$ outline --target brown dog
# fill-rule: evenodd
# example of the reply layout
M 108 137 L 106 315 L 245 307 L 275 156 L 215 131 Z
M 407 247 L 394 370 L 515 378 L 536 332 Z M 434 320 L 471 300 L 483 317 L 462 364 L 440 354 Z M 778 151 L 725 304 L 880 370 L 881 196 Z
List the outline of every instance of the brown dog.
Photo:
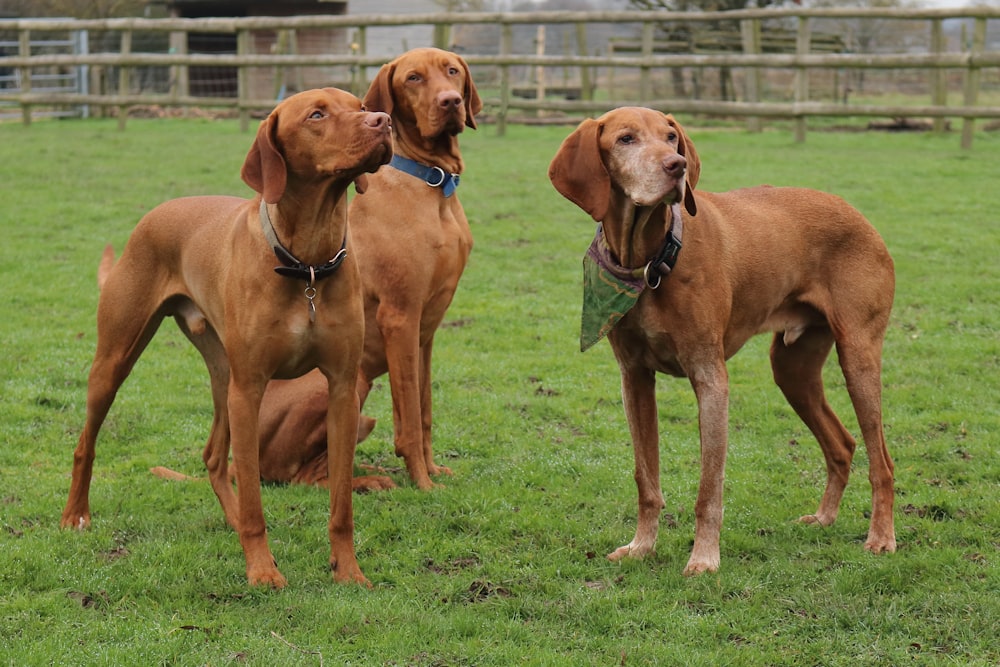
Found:
M 451 52 L 422 47 L 403 54 L 380 69 L 363 101 L 366 109 L 388 112 L 392 119 L 395 156 L 391 165 L 370 176 L 365 195 L 353 199 L 349 212 L 353 242 L 361 269 L 365 296 L 365 346 L 357 387 L 362 406 L 375 379 L 388 371 L 392 398 L 396 454 L 403 457 L 412 480 L 421 490 L 433 486 L 430 476 L 451 472 L 433 461 L 431 438 L 431 353 L 434 335 L 454 295 L 473 243 L 470 228 L 454 187 L 464 168 L 457 137 L 465 127 L 476 128 L 474 117 L 483 107 L 465 61 Z M 314 373 L 289 382 L 269 384 L 262 406 L 262 476 L 268 480 L 323 483 L 324 466 L 313 457 L 324 455 L 316 443 L 323 442 L 325 425 L 319 416 L 326 400 L 324 382 Z M 356 489 L 380 489 L 393 485 L 387 477 L 369 476 L 356 478 Z M 370 432 L 374 422 L 362 416 L 359 441 Z
M 555 188 L 602 224 L 585 264 L 596 285 L 613 285 L 608 301 L 616 310 L 585 343 L 607 333 L 621 372 L 624 407 L 633 442 L 639 511 L 635 539 L 611 553 L 608 558 L 641 557 L 654 550 L 663 498 L 660 487 L 655 373 L 689 378 L 698 400 L 701 450 L 701 476 L 696 508 L 696 539 L 684 574 L 718 570 L 720 562 L 719 540 L 723 510 L 723 481 L 728 435 L 728 379 L 725 361 L 756 333 L 775 332 L 770 353 L 774 377 L 790 404 L 817 438 L 826 459 L 828 481 L 818 510 L 800 521 L 828 525 L 836 519 L 856 444 L 825 399 L 821 371 L 834 344 L 869 455 L 872 510 L 866 549 L 876 553 L 894 551 L 893 502 L 893 466 L 884 441 L 881 408 L 881 352 L 895 289 L 893 263 L 880 236 L 862 215 L 839 198 L 813 190 L 763 187 L 693 195 L 701 166 L 692 144 L 674 118 L 649 109 L 620 107 L 596 120 L 586 120 L 563 142 L 548 171 Z M 601 298 L 585 294 L 585 307 Z M 623 307 L 620 297 L 627 292 L 632 302 Z
M 229 524 L 238 532 L 245 555 L 249 584 L 286 585 L 269 550 L 260 494 L 258 411 L 266 384 L 272 377 L 293 377 L 317 367 L 328 382 L 327 420 L 331 502 L 330 563 L 337 581 L 365 582 L 354 553 L 351 478 L 358 423 L 356 377 L 363 345 L 363 317 L 360 276 L 347 228 L 347 187 L 390 160 L 392 149 L 388 115 L 362 111 L 359 99 L 336 88 L 303 92 L 284 101 L 262 123 L 241 171 L 245 182 L 261 195 L 249 200 L 218 195 L 171 200 L 150 211 L 137 225 L 121 257 L 105 277 L 98 308 L 98 344 L 88 383 L 86 424 L 75 452 L 71 489 L 61 522 L 64 527 L 85 528 L 90 524 L 89 491 L 97 435 L 117 391 L 164 317 L 171 314 L 203 356 L 210 372 L 215 414 L 204 457 L 209 477 Z M 229 482 L 227 461 L 231 442 L 239 496 Z

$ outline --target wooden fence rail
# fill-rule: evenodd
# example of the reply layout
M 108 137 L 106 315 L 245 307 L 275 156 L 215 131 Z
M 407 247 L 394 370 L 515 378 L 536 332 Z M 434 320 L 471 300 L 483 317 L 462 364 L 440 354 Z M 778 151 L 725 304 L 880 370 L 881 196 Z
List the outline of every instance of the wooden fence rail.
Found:
M 367 86 L 366 71 L 383 63 L 386 57 L 366 54 L 367 31 L 389 26 L 432 25 L 443 49 L 454 26 L 499 26 L 499 43 L 494 53 L 461 53 L 472 66 L 490 70 L 496 82 L 484 99 L 502 134 L 514 110 L 533 113 L 593 114 L 627 103 L 708 116 L 745 117 L 749 128 L 759 130 L 761 118 L 793 119 L 797 139 L 804 140 L 808 117 L 929 117 L 940 130 L 946 117 L 962 119 L 962 146 L 970 148 L 976 120 L 1000 118 L 1000 107 L 978 104 L 983 69 L 1000 68 L 1000 51 L 987 48 L 987 21 L 1000 21 L 1000 8 L 977 7 L 958 10 L 840 9 L 775 9 L 720 12 L 651 12 L 647 11 L 476 13 L 376 16 L 348 15 L 190 19 L 0 20 L 0 34 L 17 35 L 18 54 L 0 58 L 0 68 L 18 73 L 23 85 L 17 90 L 0 89 L 0 103 L 21 108 L 24 123 L 31 123 L 31 108 L 49 105 L 87 105 L 118 108 L 120 123 L 124 123 L 129 106 L 224 107 L 238 110 L 246 127 L 252 111 L 272 108 L 276 99 L 251 95 L 246 76 L 250 68 L 344 67 L 353 72 L 349 86 L 359 93 Z M 922 70 L 930 86 L 927 105 L 849 104 L 810 100 L 809 72 L 821 71 Z M 809 52 L 817 40 L 812 28 L 818 19 L 927 21 L 930 33 L 928 52 L 884 53 L 830 52 Z M 673 97 L 660 100 L 650 82 L 655 72 L 681 69 L 737 69 L 744 72 L 741 101 Z M 663 26 L 718 25 L 722 20 L 739 26 L 740 51 L 721 53 L 658 52 L 654 31 Z M 273 52 L 253 53 L 250 35 L 265 32 L 318 30 L 353 30 L 357 34 L 351 49 L 319 54 Z M 30 84 L 33 69 L 78 68 L 118 68 L 118 92 L 110 93 L 33 91 Z M 75 54 L 32 53 L 31 38 L 60 31 L 89 31 L 118 35 L 118 50 Z M 512 34 L 514 26 L 575 25 L 576 53 L 546 54 L 543 47 L 531 53 L 514 53 Z M 641 39 L 633 40 L 635 55 L 590 55 L 586 45 L 587 28 L 605 24 L 634 24 Z M 235 97 L 195 96 L 184 86 L 189 68 L 210 66 L 236 68 L 238 85 Z M 130 92 L 129 71 L 150 67 L 171 68 L 170 92 Z M 795 71 L 793 99 L 779 102 L 762 100 L 762 76 L 775 69 Z M 206 33 L 237 35 L 236 53 L 186 53 L 187 35 Z M 631 72 L 634 80 L 625 97 L 594 95 L 593 75 L 599 70 Z M 554 99 L 546 95 L 545 68 L 572 70 L 578 99 Z M 777 22 L 787 27 L 794 53 L 763 53 L 761 33 Z M 966 19 L 972 23 L 971 36 L 955 51 L 945 50 L 942 27 L 947 19 Z M 135 50 L 134 34 L 153 33 L 169 39 L 170 49 L 160 53 Z M 959 72 L 962 78 L 961 105 L 947 106 L 946 73 Z M 511 72 L 516 68 L 539 73 L 528 97 L 521 97 Z

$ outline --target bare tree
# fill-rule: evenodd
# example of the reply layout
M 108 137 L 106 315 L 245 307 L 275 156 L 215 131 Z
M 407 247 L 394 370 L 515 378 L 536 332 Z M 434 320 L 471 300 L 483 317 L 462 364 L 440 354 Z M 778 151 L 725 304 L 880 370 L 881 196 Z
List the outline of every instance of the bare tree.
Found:
M 493 4 L 488 0 L 434 0 L 434 3 L 442 8 L 445 12 L 476 12 L 488 10 L 488 5 Z
M 645 10 L 664 10 L 680 12 L 691 11 L 719 12 L 729 10 L 744 9 L 749 6 L 764 7 L 783 4 L 785 0 L 629 0 L 629 4 L 634 8 Z M 689 23 L 676 23 L 664 22 L 657 27 L 666 41 L 677 46 L 677 50 L 690 52 L 695 50 L 695 37 Z M 719 73 L 720 99 L 729 99 L 732 93 L 732 76 L 728 67 L 721 67 Z M 718 33 L 729 32 L 738 32 L 739 27 L 734 21 L 726 20 L 706 22 L 703 26 L 706 31 Z M 687 97 L 687 90 L 682 69 L 674 68 L 671 72 L 674 94 L 681 97 Z M 693 82 L 697 89 L 697 79 Z

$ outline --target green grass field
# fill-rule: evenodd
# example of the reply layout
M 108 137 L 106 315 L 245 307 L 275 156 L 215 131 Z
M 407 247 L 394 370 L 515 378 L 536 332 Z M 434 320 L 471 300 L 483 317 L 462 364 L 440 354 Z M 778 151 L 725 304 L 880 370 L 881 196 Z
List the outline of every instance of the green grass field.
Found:
M 139 216 L 165 198 L 213 192 L 250 195 L 237 174 L 253 135 L 239 132 L 236 121 L 134 120 L 120 133 L 113 121 L 39 122 L 29 128 L 0 124 L 2 401 L 0 410 L 0 663 L 12 665 L 1000 665 L 1000 260 L 1000 135 L 979 134 L 972 152 L 959 151 L 957 136 L 810 133 L 806 145 L 795 145 L 789 132 L 691 131 L 703 161 L 701 189 L 718 190 L 760 183 L 811 186 L 840 194 L 864 212 L 882 233 L 897 263 L 897 296 L 884 363 L 886 431 L 897 474 L 897 554 L 875 557 L 862 550 L 870 504 L 866 457 L 860 449 L 837 524 L 825 529 L 793 522 L 817 505 L 825 475 L 820 450 L 770 380 L 766 338 L 755 339 L 731 361 L 731 438 L 720 572 L 689 579 L 681 575 L 692 542 L 698 469 L 696 406 L 688 383 L 665 377 L 660 382 L 663 482 L 667 505 L 655 558 L 613 565 L 603 557 L 633 535 L 637 500 L 616 365 L 606 342 L 583 355 L 578 350 L 581 259 L 594 231 L 590 219 L 550 188 L 545 170 L 568 127 L 512 127 L 503 139 L 488 125 L 462 136 L 467 169 L 459 192 L 477 238 L 470 265 L 435 346 L 436 450 L 456 474 L 430 494 L 412 489 L 392 452 L 388 383 L 381 380 L 366 409 L 381 422 L 357 453 L 360 461 L 391 467 L 401 489 L 355 498 L 357 556 L 374 589 L 334 585 L 326 568 L 328 494 L 311 488 L 272 486 L 263 491 L 272 549 L 291 585 L 280 592 L 247 588 L 242 552 L 207 484 L 166 482 L 147 473 L 159 463 L 198 476 L 211 413 L 207 376 L 196 352 L 168 321 L 125 384 L 101 435 L 92 491 L 93 528 L 84 534 L 59 530 L 95 341 L 96 265 L 106 242 L 120 249 Z M 828 371 L 830 399 L 852 432 L 857 428 L 835 361 Z

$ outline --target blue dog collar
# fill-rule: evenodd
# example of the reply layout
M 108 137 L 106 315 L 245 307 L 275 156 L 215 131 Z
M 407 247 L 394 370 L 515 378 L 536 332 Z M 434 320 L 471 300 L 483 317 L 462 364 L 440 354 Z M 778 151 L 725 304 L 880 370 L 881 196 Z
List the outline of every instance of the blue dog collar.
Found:
M 432 187 L 440 187 L 445 197 L 452 196 L 459 184 L 460 178 L 458 174 L 449 174 L 439 167 L 426 165 L 404 157 L 394 155 L 389 164 L 397 169 L 420 179 Z

